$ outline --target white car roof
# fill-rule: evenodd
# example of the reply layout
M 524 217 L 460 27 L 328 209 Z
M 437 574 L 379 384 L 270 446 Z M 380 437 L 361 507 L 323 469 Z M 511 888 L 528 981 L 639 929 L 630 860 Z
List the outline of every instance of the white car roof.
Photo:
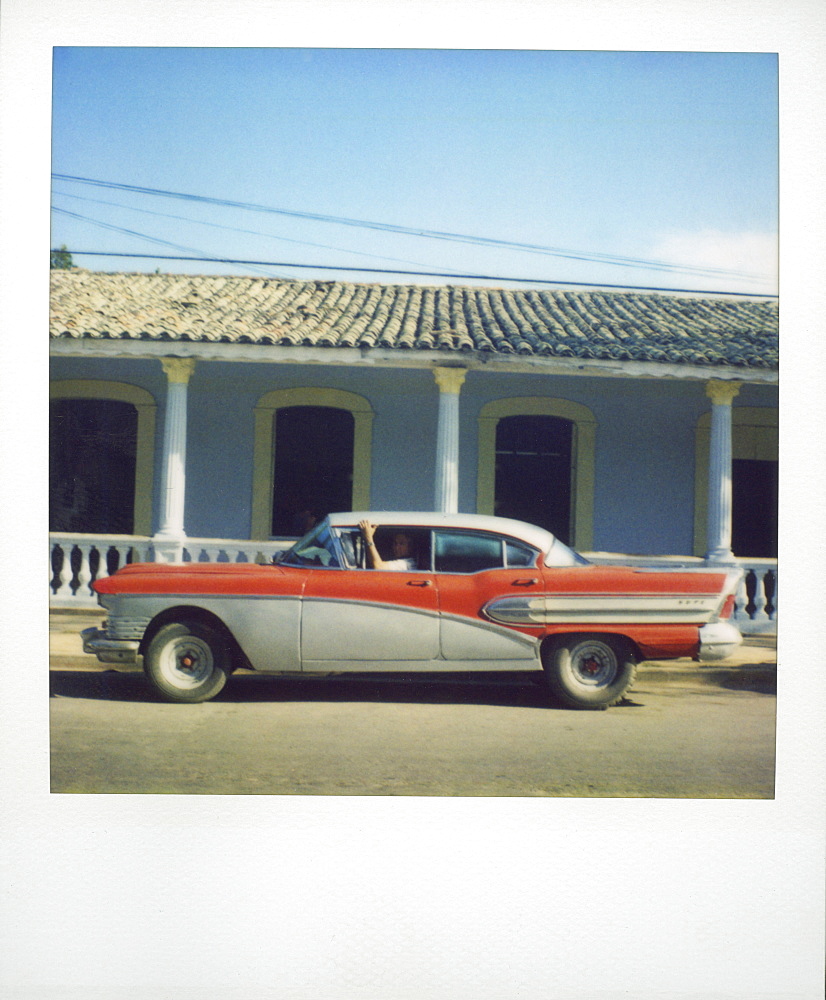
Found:
M 522 540 L 546 554 L 554 542 L 554 535 L 541 527 L 513 519 L 478 514 L 404 511 L 362 511 L 354 512 L 335 513 L 328 515 L 329 523 L 335 527 L 354 526 L 364 519 L 380 526 L 386 525 L 419 527 L 450 528 L 491 531 Z

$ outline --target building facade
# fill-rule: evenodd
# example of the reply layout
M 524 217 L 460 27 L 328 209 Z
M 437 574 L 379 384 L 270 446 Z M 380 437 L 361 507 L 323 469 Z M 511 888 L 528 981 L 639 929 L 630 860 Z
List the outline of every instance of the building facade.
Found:
M 265 558 L 331 509 L 442 510 L 503 514 L 541 524 L 580 550 L 604 558 L 746 560 L 773 590 L 749 595 L 752 615 L 771 615 L 776 605 L 778 398 L 778 325 L 776 301 L 767 298 L 683 296 L 637 292 L 398 286 L 151 274 L 106 274 L 74 270 L 51 272 L 51 522 L 54 601 L 87 600 L 89 580 L 125 558 Z

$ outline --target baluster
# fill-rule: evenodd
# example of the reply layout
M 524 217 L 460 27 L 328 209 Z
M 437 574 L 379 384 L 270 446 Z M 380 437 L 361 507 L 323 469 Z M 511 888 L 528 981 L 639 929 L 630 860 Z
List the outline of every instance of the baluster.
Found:
M 71 588 L 71 584 L 73 575 L 71 567 L 71 560 L 72 546 L 69 542 L 65 544 L 58 546 L 62 554 L 61 562 L 57 574 L 58 587 L 54 594 L 55 598 L 71 599 L 73 595 Z
M 99 558 L 97 571 L 95 579 L 100 580 L 111 575 L 109 571 L 109 554 L 110 550 L 113 546 L 106 545 L 105 543 L 101 543 L 100 545 L 96 546 L 98 550 Z
M 764 569 L 760 574 L 755 569 L 756 585 L 754 600 L 755 610 L 753 616 L 753 620 L 763 622 L 769 621 L 769 617 L 766 611 L 767 600 L 765 590 L 765 580 L 768 570 Z
M 749 617 L 747 609 L 748 601 L 748 595 L 746 587 L 746 579 L 744 575 L 741 579 L 736 592 L 735 599 L 735 610 L 732 617 L 735 622 L 741 622 L 748 621 Z
M 55 564 L 56 553 L 58 548 L 57 544 L 50 541 L 49 546 L 49 590 L 50 600 L 54 592 L 53 590 L 54 582 L 56 577 Z M 61 555 L 61 562 L 62 564 L 63 555 Z
M 93 547 L 90 543 L 83 545 L 78 545 L 80 553 L 80 564 L 77 575 L 78 586 L 75 594 L 75 598 L 80 601 L 87 600 L 91 595 L 91 591 L 89 585 L 92 579 L 92 574 L 90 564 L 90 555 Z
M 124 567 L 127 563 L 128 558 L 131 546 L 128 544 L 122 544 L 113 546 L 117 560 L 117 564 L 115 567 L 115 572 Z M 107 561 L 107 572 L 108 570 L 108 559 Z
M 218 561 L 221 549 L 217 546 L 203 546 L 202 551 L 207 555 L 207 561 L 213 563 Z M 193 555 L 193 561 L 195 558 L 194 553 Z

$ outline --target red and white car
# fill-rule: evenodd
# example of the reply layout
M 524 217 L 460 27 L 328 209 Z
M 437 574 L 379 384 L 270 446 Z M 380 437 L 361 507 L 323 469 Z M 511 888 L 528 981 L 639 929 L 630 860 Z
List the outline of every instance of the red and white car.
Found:
M 721 659 L 733 652 L 743 639 L 730 622 L 740 570 L 680 569 L 657 570 L 592 565 L 542 528 L 509 519 L 465 514 L 360 512 L 330 515 L 272 564 L 202 563 L 129 565 L 94 585 L 108 616 L 102 628 L 83 632 L 84 649 L 106 663 L 136 663 L 140 655 L 148 678 L 165 697 L 176 702 L 202 702 L 219 694 L 232 670 L 241 667 L 269 673 L 532 671 L 545 678 L 550 694 L 572 708 L 601 709 L 619 702 L 632 685 L 638 661 L 670 658 Z M 380 562 L 391 559 L 401 534 L 413 560 L 375 569 L 359 522 L 373 523 Z

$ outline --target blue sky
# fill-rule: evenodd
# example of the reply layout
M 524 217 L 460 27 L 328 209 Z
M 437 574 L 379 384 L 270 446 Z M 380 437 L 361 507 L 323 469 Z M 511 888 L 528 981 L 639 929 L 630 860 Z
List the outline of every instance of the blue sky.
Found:
M 777 175 L 777 59 L 770 53 L 581 52 L 472 50 L 133 48 L 56 48 L 53 95 L 53 169 L 54 173 L 304 213 L 530 244 L 554 253 L 457 242 L 58 180 L 53 183 L 52 245 L 79 251 L 74 263 L 94 269 L 270 274 L 291 277 L 442 283 L 450 278 L 355 271 L 354 267 L 477 274 L 494 278 L 766 293 L 776 293 Z M 282 263 L 281 267 L 80 255 L 83 250 L 217 257 Z M 664 261 L 666 268 L 641 267 L 636 261 Z

